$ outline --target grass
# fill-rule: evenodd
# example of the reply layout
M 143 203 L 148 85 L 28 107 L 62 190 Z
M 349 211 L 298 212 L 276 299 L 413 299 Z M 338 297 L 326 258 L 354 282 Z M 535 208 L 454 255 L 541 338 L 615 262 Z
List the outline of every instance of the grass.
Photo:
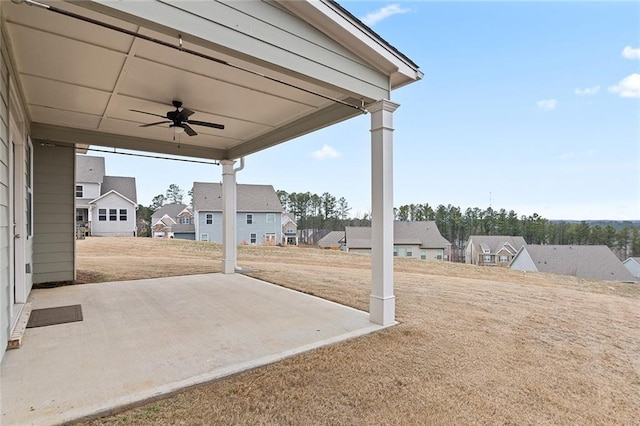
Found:
M 640 424 L 640 285 L 595 282 L 569 277 L 447 263 L 395 258 L 395 289 L 399 327 L 306 353 L 283 361 L 190 389 L 165 399 L 106 418 L 92 420 L 86 424 L 250 424 L 254 425 L 309 424 Z M 370 271 L 370 257 L 331 250 L 240 246 L 239 265 L 253 271 L 252 276 L 362 309 L 368 310 Z M 220 247 L 212 243 L 126 238 L 92 238 L 78 242 L 78 277 L 108 281 L 220 271 Z

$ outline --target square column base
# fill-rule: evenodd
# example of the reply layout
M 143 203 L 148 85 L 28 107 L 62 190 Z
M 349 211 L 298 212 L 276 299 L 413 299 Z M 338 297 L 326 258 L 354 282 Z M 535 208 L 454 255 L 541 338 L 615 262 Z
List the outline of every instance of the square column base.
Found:
M 225 274 L 231 274 L 235 273 L 235 267 L 236 263 L 234 259 L 226 260 L 228 259 L 223 259 L 222 262 L 222 273 Z
M 385 326 L 395 324 L 395 296 L 389 296 L 384 298 L 377 296 L 371 295 L 370 300 L 370 321 L 376 324 Z

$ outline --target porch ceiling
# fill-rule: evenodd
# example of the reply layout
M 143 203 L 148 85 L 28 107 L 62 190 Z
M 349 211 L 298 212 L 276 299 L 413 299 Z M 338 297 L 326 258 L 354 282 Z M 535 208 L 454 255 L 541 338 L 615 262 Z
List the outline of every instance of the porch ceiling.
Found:
M 31 125 L 31 134 L 34 139 L 92 145 L 98 145 L 215 159 L 237 158 L 360 114 L 359 110 L 326 99 L 219 63 L 29 5 L 2 1 L 2 14 L 19 86 Z M 357 104 L 376 100 L 251 57 L 244 52 L 234 52 L 211 41 L 202 41 L 183 33 L 184 47 L 287 82 L 313 92 Z M 53 6 L 177 45 L 178 32 L 121 12 L 105 14 L 107 7 L 101 6 L 94 10 L 70 2 L 50 2 Z M 175 139 L 168 124 L 150 127 L 139 126 L 163 119 L 129 110 L 140 110 L 165 116 L 173 100 L 179 100 L 196 113 L 190 119 L 224 124 L 226 129 L 220 130 L 194 125 L 197 136 L 180 135 Z

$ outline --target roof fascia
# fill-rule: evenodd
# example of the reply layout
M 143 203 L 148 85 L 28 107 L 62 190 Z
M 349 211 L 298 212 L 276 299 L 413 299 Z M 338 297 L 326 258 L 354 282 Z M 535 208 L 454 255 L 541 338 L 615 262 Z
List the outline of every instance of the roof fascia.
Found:
M 304 19 L 312 25 L 333 38 L 340 41 L 342 45 L 349 49 L 376 68 L 390 76 L 390 91 L 415 81 L 422 79 L 424 75 L 411 60 L 392 47 L 387 42 L 334 1 L 322 0 L 308 1 L 287 0 L 278 2 L 280 5 Z

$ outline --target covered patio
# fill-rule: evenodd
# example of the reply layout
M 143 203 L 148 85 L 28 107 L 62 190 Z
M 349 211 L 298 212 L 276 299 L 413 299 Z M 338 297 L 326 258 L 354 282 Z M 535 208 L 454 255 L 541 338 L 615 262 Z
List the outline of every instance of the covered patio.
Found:
M 115 406 L 139 399 L 266 362 L 322 344 L 395 324 L 395 299 L 393 286 L 393 113 L 399 105 L 391 102 L 391 90 L 422 79 L 418 66 L 333 0 L 305 1 L 51 1 L 15 0 L 0 3 L 0 211 L 5 219 L 0 222 L 0 324 L 3 422 L 46 414 L 77 416 L 80 405 L 96 412 L 106 408 L 94 400 L 108 400 Z M 245 156 L 362 114 L 371 115 L 372 263 L 370 306 L 368 315 L 309 297 L 287 304 L 290 292 L 268 286 L 237 275 L 236 220 L 236 176 Z M 75 152 L 91 145 L 203 159 L 221 164 L 223 187 L 223 274 L 155 282 L 31 291 L 34 283 L 74 280 L 76 271 L 74 228 Z M 85 322 L 31 330 L 20 350 L 2 354 L 29 300 L 39 307 L 74 304 L 73 299 L 84 306 Z M 88 401 L 88 388 L 98 381 L 105 383 Z M 111 288 L 120 288 L 123 295 L 110 299 Z M 39 399 L 28 397 L 26 390 L 43 393 Z M 231 325 L 217 323 L 221 312 Z M 302 310 L 309 302 L 317 307 Z M 230 297 L 229 304 L 215 304 Z
M 1 368 L 2 424 L 56 424 L 99 413 L 167 394 L 180 389 L 274 362 L 319 347 L 379 330 L 385 328 L 370 322 L 367 313 L 238 274 L 209 274 L 201 275 L 73 286 L 35 290 L 31 294 L 34 309 L 81 304 L 83 321 L 28 329 L 21 350 L 6 352 Z

